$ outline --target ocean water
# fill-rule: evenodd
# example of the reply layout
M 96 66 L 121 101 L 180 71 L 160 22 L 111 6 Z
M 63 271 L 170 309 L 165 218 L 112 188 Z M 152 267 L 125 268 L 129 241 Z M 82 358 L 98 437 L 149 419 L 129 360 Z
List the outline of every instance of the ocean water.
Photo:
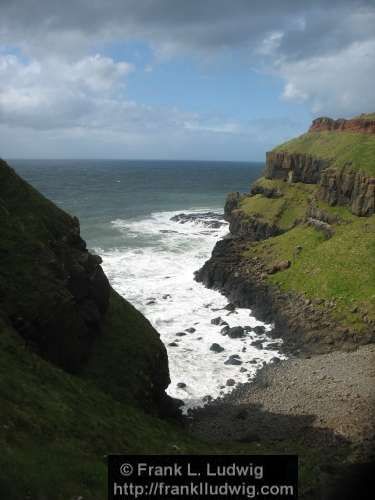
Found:
M 81 232 L 89 247 L 102 256 L 104 269 L 113 287 L 143 313 L 157 329 L 168 350 L 171 380 L 167 393 L 184 400 L 186 409 L 202 404 L 211 397 L 218 397 L 233 389 L 232 383 L 245 382 L 252 378 L 259 368 L 274 357 L 283 357 L 276 349 L 266 349 L 271 340 L 267 333 L 272 327 L 257 320 L 248 309 L 237 309 L 233 312 L 224 309 L 228 302 L 219 292 L 211 290 L 194 281 L 194 271 L 200 268 L 209 257 L 216 241 L 229 231 L 222 217 L 226 194 L 231 191 L 248 192 L 250 183 L 259 176 L 263 165 L 259 163 L 163 161 L 64 160 L 14 160 L 9 163 L 29 182 L 64 209 L 78 216 L 81 222 Z M 265 333 L 257 334 L 252 331 L 242 338 L 232 339 L 220 333 L 224 325 L 211 324 L 211 320 L 220 317 L 230 326 L 265 326 Z M 231 355 L 239 355 L 241 365 L 224 364 Z M 225 348 L 222 352 L 216 353 L 209 349 L 214 342 Z M 253 340 L 263 340 L 263 348 L 252 346 Z M 188 219 L 171 219 L 182 214 L 193 215 Z M 209 217 L 200 215 L 209 212 Z

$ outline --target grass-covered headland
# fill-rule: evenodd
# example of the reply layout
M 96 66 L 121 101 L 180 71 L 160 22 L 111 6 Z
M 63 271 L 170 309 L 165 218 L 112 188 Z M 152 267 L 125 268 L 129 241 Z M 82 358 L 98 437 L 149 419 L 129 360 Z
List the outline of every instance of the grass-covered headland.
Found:
M 375 124 L 371 114 L 364 114 L 352 120 L 332 120 L 328 118 L 317 119 L 306 134 L 280 145 L 268 154 L 264 177 L 258 180 L 252 188 L 251 193 L 238 198 L 228 218 L 237 222 L 230 227 L 242 227 L 242 235 L 247 234 L 243 229 L 248 227 L 248 247 L 244 252 L 244 257 L 250 259 L 249 267 L 256 258 L 263 270 L 262 281 L 280 292 L 295 294 L 310 302 L 317 312 L 326 312 L 333 322 L 326 327 L 331 331 L 336 324 L 337 336 L 348 337 L 348 343 L 366 343 L 375 339 L 375 133 L 371 127 Z M 254 238 L 254 229 L 257 225 L 263 227 L 273 227 L 272 238 L 266 231 Z M 280 261 L 288 264 L 276 269 Z

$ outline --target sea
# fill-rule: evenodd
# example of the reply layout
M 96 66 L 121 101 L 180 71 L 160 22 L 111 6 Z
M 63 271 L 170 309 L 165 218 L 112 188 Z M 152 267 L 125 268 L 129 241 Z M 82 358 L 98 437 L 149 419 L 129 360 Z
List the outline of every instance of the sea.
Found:
M 184 401 L 184 410 L 202 405 L 233 390 L 238 384 L 248 382 L 262 366 L 275 358 L 283 358 L 274 343 L 281 345 L 281 340 L 268 336 L 274 325 L 261 323 L 249 309 L 238 308 L 233 311 L 226 309 L 229 301 L 217 291 L 211 290 L 194 280 L 194 272 L 200 268 L 209 257 L 216 242 L 228 233 L 228 225 L 223 219 L 223 209 L 227 193 L 234 191 L 248 192 L 251 183 L 261 175 L 264 164 L 251 162 L 162 161 L 120 160 L 9 160 L 19 174 L 64 210 L 79 217 L 81 225 L 81 233 L 89 248 L 103 258 L 103 267 L 113 287 L 145 315 L 157 330 L 168 351 L 171 383 L 167 391 L 170 395 Z M 232 338 L 222 333 L 225 323 L 230 327 L 251 327 L 243 338 Z M 263 332 L 253 332 L 255 326 L 264 326 Z M 219 353 L 211 349 L 212 344 L 219 344 Z

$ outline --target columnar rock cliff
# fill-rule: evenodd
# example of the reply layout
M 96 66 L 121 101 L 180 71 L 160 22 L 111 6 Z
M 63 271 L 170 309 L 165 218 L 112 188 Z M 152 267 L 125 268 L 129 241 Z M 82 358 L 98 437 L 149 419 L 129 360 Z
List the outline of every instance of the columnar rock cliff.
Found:
M 329 161 L 302 154 L 290 154 L 287 152 L 279 151 L 281 152 L 268 152 L 266 156 L 266 160 L 265 177 L 271 179 L 279 179 L 286 180 L 293 182 L 318 183 L 321 177 L 321 172 L 329 166 Z
M 230 193 L 225 206 L 225 215 L 230 224 L 230 234 L 216 245 L 211 258 L 197 274 L 197 278 L 208 286 L 222 290 L 235 303 L 252 307 L 261 318 L 274 321 L 277 333 L 284 337 L 286 348 L 292 350 L 327 351 L 339 348 L 349 348 L 375 340 L 375 266 L 372 235 L 375 227 L 375 135 L 372 137 L 370 115 L 351 121 L 335 121 L 324 118 L 315 121 L 307 134 L 283 144 L 267 154 L 264 176 L 252 186 L 249 194 Z M 362 135 L 361 126 L 366 130 Z
M 359 216 L 368 216 L 375 213 L 375 177 L 371 177 L 360 171 L 354 171 L 349 167 L 345 167 L 341 169 L 327 169 L 322 172 L 319 184 L 320 186 L 318 194 L 321 199 L 327 202 L 332 206 L 337 205 L 348 205 L 353 213 Z

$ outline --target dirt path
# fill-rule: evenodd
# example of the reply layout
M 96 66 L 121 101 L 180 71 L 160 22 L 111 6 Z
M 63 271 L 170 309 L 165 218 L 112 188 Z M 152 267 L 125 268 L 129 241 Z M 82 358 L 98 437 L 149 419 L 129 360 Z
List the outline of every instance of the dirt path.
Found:
M 368 345 L 351 352 L 334 352 L 309 358 L 297 358 L 266 367 L 261 371 L 255 381 L 240 387 L 227 397 L 195 412 L 191 428 L 195 434 L 214 441 L 231 440 L 248 442 L 255 441 L 301 438 L 307 442 L 331 445 L 340 440 L 356 443 L 367 456 L 375 441 L 375 345 Z

